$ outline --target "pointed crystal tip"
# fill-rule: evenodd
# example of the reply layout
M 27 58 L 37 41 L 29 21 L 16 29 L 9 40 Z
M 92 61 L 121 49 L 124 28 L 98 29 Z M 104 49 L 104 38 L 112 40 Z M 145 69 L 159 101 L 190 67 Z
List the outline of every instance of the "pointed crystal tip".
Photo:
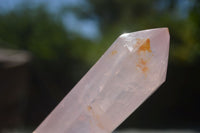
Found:
M 110 133 L 118 126 L 133 112 L 163 83 L 165 81 L 167 69 L 169 48 L 169 33 L 168 28 L 156 28 L 158 29 L 153 29 L 129 33 L 125 33 L 118 37 L 117 39 L 105 53 L 89 71 L 77 84 L 72 90 L 61 102 L 36 130 L 37 133 L 89 133 Z
M 170 40 L 169 32 L 168 28 L 155 28 L 157 29 L 152 29 L 135 32 L 129 33 L 125 33 L 119 36 L 119 37 L 115 43 L 117 43 L 114 45 L 123 45 L 136 59 L 135 58 L 136 69 L 145 75 L 145 77 L 156 77 L 153 79 L 158 79 L 160 80 L 160 84 L 164 82 L 166 77 L 167 66 L 168 62 L 169 44 L 169 38 Z

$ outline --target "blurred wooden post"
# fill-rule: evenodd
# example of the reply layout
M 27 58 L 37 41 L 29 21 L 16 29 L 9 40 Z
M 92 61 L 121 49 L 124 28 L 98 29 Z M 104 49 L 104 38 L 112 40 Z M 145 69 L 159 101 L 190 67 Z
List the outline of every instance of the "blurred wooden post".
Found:
M 30 55 L 28 52 L 15 50 L 0 49 L 0 106 L 0 129 L 11 128 L 15 128 L 19 127 L 23 125 L 23 117 L 26 104 L 27 100 L 27 96 L 29 85 L 29 80 L 28 63 L 30 60 Z

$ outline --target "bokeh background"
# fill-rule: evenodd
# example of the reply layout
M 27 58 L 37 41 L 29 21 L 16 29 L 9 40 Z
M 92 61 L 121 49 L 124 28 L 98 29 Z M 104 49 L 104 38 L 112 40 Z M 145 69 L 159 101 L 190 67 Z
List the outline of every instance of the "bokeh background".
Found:
M 200 42 L 200 0 L 0 0 L 0 132 L 7 133 L 14 131 L 25 131 L 30 132 L 38 126 L 41 122 L 90 68 L 100 57 L 118 36 L 122 33 L 160 27 L 168 27 L 171 35 L 171 41 L 169 62 L 167 80 L 160 88 L 157 92 L 152 95 L 143 105 L 120 126 L 117 130 L 131 129 L 146 130 L 167 130 L 172 129 L 191 130 L 196 132 L 200 132 Z

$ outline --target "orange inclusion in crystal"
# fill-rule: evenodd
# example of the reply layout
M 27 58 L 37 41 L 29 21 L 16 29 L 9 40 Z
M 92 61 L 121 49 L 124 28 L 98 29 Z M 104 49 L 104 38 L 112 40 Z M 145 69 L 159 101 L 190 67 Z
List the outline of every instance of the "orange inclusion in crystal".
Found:
M 150 46 L 150 39 L 148 37 L 143 44 L 142 44 L 138 50 L 138 52 L 146 51 L 151 52 L 152 52 Z M 139 44 L 140 42 L 142 41 L 138 39 Z
M 139 68 L 140 68 L 141 71 L 145 73 L 148 71 L 148 67 L 145 65 L 139 64 L 135 65 Z
M 142 57 L 139 61 L 140 64 L 145 66 L 147 64 L 147 60 L 144 60 Z
M 113 55 L 117 54 L 117 51 L 115 50 L 114 49 L 111 53 L 111 55 Z
M 95 113 L 92 108 L 93 107 L 89 106 L 87 108 L 89 112 L 91 112 L 94 119 L 97 123 L 97 126 L 102 129 L 104 129 L 103 125 L 100 123 L 99 116 L 96 114 Z
M 145 73 L 148 71 L 148 67 L 144 66 L 141 70 Z
M 136 39 L 137 41 L 136 45 L 141 45 L 138 50 L 139 60 L 138 58 L 138 63 L 136 65 L 142 72 L 146 74 L 149 69 L 147 65 L 147 63 L 149 60 L 149 58 L 142 58 L 149 55 L 145 52 L 147 52 L 151 53 L 152 51 L 150 45 L 150 39 L 148 38 L 146 39 Z M 141 44 L 142 42 L 142 46 Z
M 90 106 L 88 106 L 88 111 L 91 111 L 92 109 L 92 107 Z

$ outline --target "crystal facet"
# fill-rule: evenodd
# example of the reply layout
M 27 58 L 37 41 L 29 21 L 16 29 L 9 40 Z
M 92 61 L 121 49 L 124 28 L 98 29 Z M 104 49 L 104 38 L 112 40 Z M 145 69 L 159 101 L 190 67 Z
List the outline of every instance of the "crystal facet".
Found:
M 58 105 L 35 131 L 34 133 L 110 133 L 118 126 L 134 111 L 165 81 L 168 61 L 169 43 L 169 35 L 168 28 L 158 28 L 154 29 L 122 34 L 117 39 L 82 79 L 77 84 L 70 92 Z

